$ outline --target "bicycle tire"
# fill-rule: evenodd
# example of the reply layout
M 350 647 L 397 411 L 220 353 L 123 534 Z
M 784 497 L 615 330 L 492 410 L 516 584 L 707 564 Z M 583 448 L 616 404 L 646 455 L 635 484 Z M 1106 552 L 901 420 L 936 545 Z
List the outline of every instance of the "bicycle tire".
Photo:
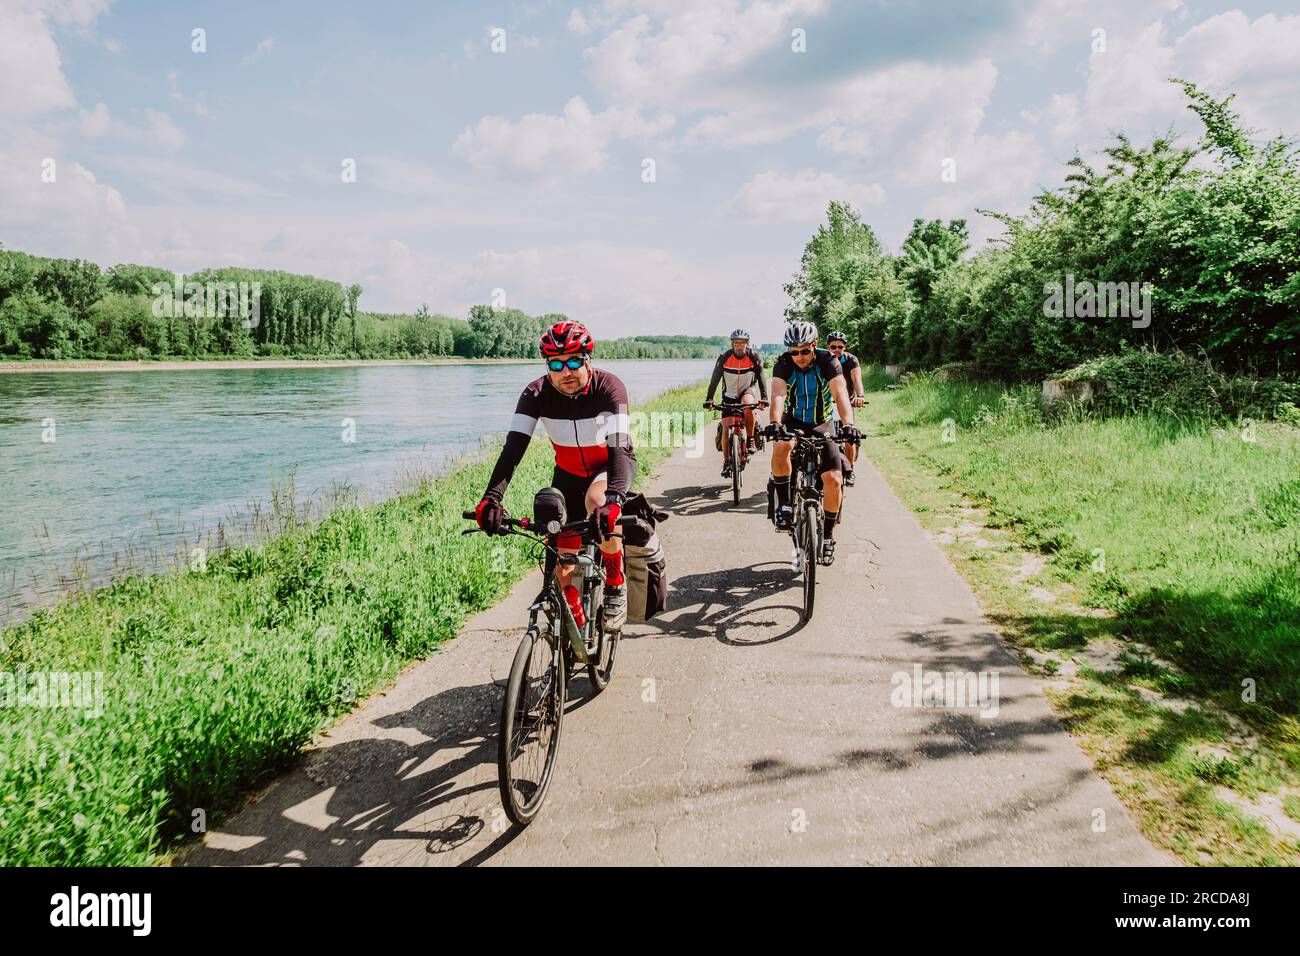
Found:
M 526 633 L 518 648 L 512 665 L 503 703 L 498 736 L 498 772 L 500 796 L 507 815 L 515 825 L 525 827 L 535 819 L 542 806 L 552 778 L 562 726 L 565 706 L 567 669 L 560 651 L 554 646 L 550 635 L 534 625 Z M 530 663 L 539 644 L 545 644 L 548 657 L 549 683 L 544 684 L 535 702 L 530 702 Z M 515 768 L 517 758 L 529 736 L 542 728 L 550 731 L 539 762 L 530 761 L 528 770 Z M 529 717 L 534 707 L 538 715 L 530 726 Z
M 815 503 L 807 502 L 804 507 L 801 522 L 803 529 L 802 534 L 805 545 L 803 557 L 803 618 L 805 622 L 811 620 L 815 603 L 816 573 L 819 545 L 819 526 L 818 508 Z
M 598 640 L 595 658 L 586 664 L 589 681 L 597 694 L 604 690 L 608 685 L 612 676 L 620 632 L 609 633 L 605 631 L 599 617 L 603 612 L 599 601 L 593 599 L 592 608 L 587 611 L 589 615 L 597 615 Z M 595 593 L 596 598 L 601 598 L 603 592 L 598 589 Z
M 731 437 L 730 450 L 732 478 L 733 505 L 739 507 L 741 500 L 741 466 L 740 437 L 733 431 Z

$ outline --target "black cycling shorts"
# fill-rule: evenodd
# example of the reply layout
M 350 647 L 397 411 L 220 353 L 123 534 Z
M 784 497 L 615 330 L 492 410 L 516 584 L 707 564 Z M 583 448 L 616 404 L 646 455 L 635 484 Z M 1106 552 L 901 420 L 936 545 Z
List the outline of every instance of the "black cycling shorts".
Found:
M 783 414 L 782 423 L 786 430 L 807 436 L 815 435 L 830 436 L 835 434 L 835 424 L 832 420 L 815 426 L 797 419 L 788 411 Z M 821 446 L 819 474 L 829 471 L 845 471 L 846 467 L 841 448 L 836 442 L 826 442 Z

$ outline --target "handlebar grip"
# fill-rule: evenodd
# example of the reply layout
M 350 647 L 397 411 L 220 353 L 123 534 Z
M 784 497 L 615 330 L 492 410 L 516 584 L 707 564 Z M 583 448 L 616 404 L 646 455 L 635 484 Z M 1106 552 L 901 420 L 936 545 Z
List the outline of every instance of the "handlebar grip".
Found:
M 462 514 L 462 518 L 469 520 L 475 520 L 477 516 L 474 510 L 465 510 Z

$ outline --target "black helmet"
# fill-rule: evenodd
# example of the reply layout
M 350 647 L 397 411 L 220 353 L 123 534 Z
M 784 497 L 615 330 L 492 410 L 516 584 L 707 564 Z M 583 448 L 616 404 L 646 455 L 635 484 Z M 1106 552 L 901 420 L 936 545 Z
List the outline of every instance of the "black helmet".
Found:
M 827 337 L 828 345 L 830 341 L 838 340 L 844 342 L 847 346 L 847 336 L 842 330 L 832 330 Z

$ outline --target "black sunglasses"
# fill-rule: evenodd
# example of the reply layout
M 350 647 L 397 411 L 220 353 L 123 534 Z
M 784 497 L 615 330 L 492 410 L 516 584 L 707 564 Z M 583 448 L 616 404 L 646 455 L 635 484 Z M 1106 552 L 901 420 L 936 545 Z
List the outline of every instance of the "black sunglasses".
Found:
M 816 349 L 809 347 L 811 348 L 797 349 L 791 349 L 790 354 L 794 356 L 800 356 L 812 354 Z
M 546 363 L 550 371 L 555 372 L 559 372 L 566 368 L 572 370 L 576 370 L 584 366 L 587 360 L 586 357 L 573 357 L 566 360 L 556 359 L 549 359 Z

